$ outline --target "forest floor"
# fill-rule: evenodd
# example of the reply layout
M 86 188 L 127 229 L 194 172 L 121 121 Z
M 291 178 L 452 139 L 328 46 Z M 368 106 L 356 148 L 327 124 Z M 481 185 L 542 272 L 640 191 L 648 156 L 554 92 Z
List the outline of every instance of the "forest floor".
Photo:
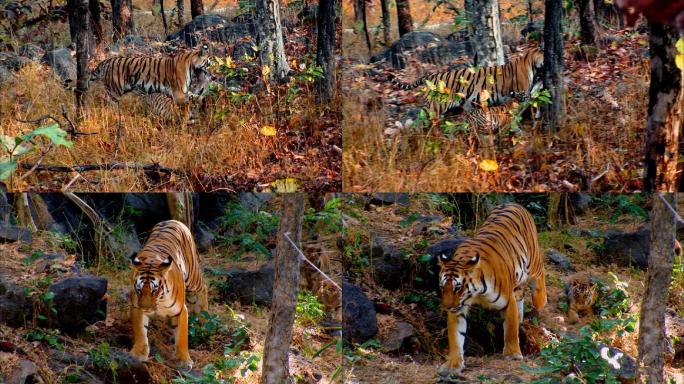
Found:
M 316 37 L 315 23 L 296 17 L 302 6 L 283 6 L 283 22 L 287 27 L 285 42 L 286 54 L 295 74 L 287 84 L 265 86 L 261 81 L 262 73 L 258 59 L 243 57 L 221 67 L 216 59 L 226 59 L 234 50 L 233 44 L 211 43 L 214 66 L 210 69 L 219 79 L 231 75 L 232 86 L 207 96 L 203 105 L 197 107 L 195 124 L 189 126 L 183 122 L 162 123 L 148 112 L 144 98 L 128 94 L 121 99 L 122 134 L 118 151 L 115 155 L 118 120 L 117 105 L 109 101 L 101 84 L 92 82 L 86 97 L 87 106 L 78 128 L 89 135 L 68 138 L 74 143 L 72 147 L 55 146 L 45 154 L 37 150 L 23 156 L 19 161 L 22 166 L 8 184 L 9 189 L 47 191 L 67 189 L 78 191 L 160 191 L 188 189 L 197 191 L 234 190 L 280 191 L 284 190 L 331 191 L 341 189 L 341 131 L 336 101 L 328 105 L 317 101 L 314 90 Z M 0 90 L 0 134 L 16 137 L 40 126 L 21 122 L 48 114 L 57 117 L 65 130 L 69 127 L 62 115 L 62 107 L 74 121 L 74 93 L 64 88 L 49 66 L 33 62 L 18 71 Z M 47 48 L 70 45 L 68 23 L 55 22 L 12 37 L 8 43 L 16 49 L 27 42 Z M 136 32 L 153 47 L 161 48 L 164 32 L 160 18 L 149 13 L 151 2 L 136 2 L 134 14 Z M 39 161 L 44 165 L 66 166 L 119 163 L 157 165 L 168 168 L 169 172 L 144 172 L 140 169 L 57 172 L 43 171 L 28 172 L 29 165 Z M 231 19 L 241 11 L 235 2 L 222 1 L 205 7 L 221 10 L 217 13 Z M 100 50 L 90 64 L 90 70 L 108 55 Z M 105 36 L 111 36 L 111 23 L 105 19 Z M 47 149 L 48 143 L 37 139 L 38 148 Z M 169 17 L 170 32 L 177 30 Z M 247 43 L 237 40 L 234 45 Z
M 459 116 L 446 116 L 429 129 L 417 128 L 408 123 L 407 112 L 423 106 L 423 99 L 417 92 L 400 90 L 391 83 L 394 78 L 407 83 L 425 74 L 442 70 L 446 67 L 412 61 L 404 70 L 391 69 L 385 64 L 368 64 L 369 55 L 363 39 L 349 22 L 346 26 L 343 45 L 346 60 L 342 63 L 345 88 L 344 122 L 344 187 L 346 191 L 362 192 L 379 190 L 386 191 L 559 191 L 593 190 L 622 192 L 640 190 L 641 182 L 649 78 L 648 35 L 632 30 L 603 29 L 601 51 L 593 61 L 587 61 L 578 51 L 579 44 L 575 22 L 570 20 L 564 52 L 567 118 L 558 133 L 550 134 L 542 131 L 541 122 L 527 117 L 513 143 L 500 148 L 493 156 L 477 148 L 467 133 L 444 134 L 443 124 L 460 122 Z M 508 20 L 510 27 L 504 28 L 504 40 L 519 41 L 524 23 L 513 22 L 509 19 L 524 15 L 524 8 L 511 6 L 509 13 L 502 11 L 502 21 Z M 425 24 L 417 29 L 445 35 L 453 31 L 448 19 L 441 10 Z M 494 171 L 481 168 L 481 160 L 495 160 L 499 168 Z M 530 41 L 517 45 L 518 51 L 535 46 L 538 42 Z M 416 0 L 416 7 L 427 8 L 432 2 Z M 377 42 L 373 54 L 382 48 Z M 544 8 L 535 3 L 538 10 Z
M 208 341 L 190 346 L 190 354 L 195 366 L 190 374 L 200 381 L 203 370 L 209 369 L 210 364 L 224 364 L 225 369 L 216 369 L 215 379 L 224 378 L 225 382 L 251 384 L 260 383 L 264 342 L 268 331 L 270 311 L 267 307 L 259 305 L 246 305 L 225 300 L 218 289 L 226 284 L 226 277 L 206 272 L 232 268 L 257 269 L 267 262 L 261 256 L 250 253 L 243 254 L 238 260 L 233 257 L 235 249 L 213 248 L 201 255 L 209 289 L 209 312 L 212 318 Z M 20 358 L 28 359 L 37 364 L 40 373 L 47 383 L 63 383 L 72 382 L 74 375 L 84 370 L 111 383 L 111 376 L 90 366 L 71 365 L 59 371 L 48 358 L 54 347 L 50 347 L 46 341 L 28 341 L 31 332 L 55 335 L 60 349 L 71 354 L 87 355 L 106 344 L 113 350 L 129 351 L 132 336 L 128 315 L 129 306 L 128 297 L 131 273 L 130 268 L 116 268 L 105 261 L 92 267 L 80 269 L 79 274 L 90 274 L 106 278 L 108 282 L 106 319 L 90 326 L 78 336 L 71 337 L 42 328 L 30 327 L 15 329 L 0 323 L 0 374 L 10 372 Z M 291 374 L 301 383 L 332 383 L 341 368 L 341 357 L 336 348 L 339 331 L 330 328 L 330 323 L 339 324 L 341 318 L 339 293 L 335 299 L 324 304 L 325 315 L 313 318 L 298 312 L 294 324 L 290 360 Z M 38 270 L 36 263 L 26 262 L 34 251 L 64 253 L 64 249 L 55 246 L 54 235 L 35 235 L 31 245 L 0 244 L 0 272 L 12 275 L 21 286 L 34 287 L 47 279 L 56 281 L 74 274 L 55 272 L 82 262 L 77 254 L 69 254 L 62 265 L 48 271 Z M 145 365 L 155 383 L 166 383 L 182 378 L 173 365 L 173 340 L 170 327 L 162 320 L 152 320 L 149 335 L 151 348 L 150 359 Z M 306 253 L 315 261 L 325 253 L 335 252 L 334 243 L 330 238 L 304 243 L 305 250 L 319 250 Z M 223 347 L 236 345 L 244 341 L 236 355 L 228 355 Z M 338 279 L 342 271 L 335 267 L 330 272 L 333 278 Z M 8 345 L 18 352 L 7 353 Z
M 384 313 L 377 312 L 378 333 L 373 344 L 352 346 L 347 351 L 347 380 L 352 383 L 407 384 L 435 383 L 438 377 L 437 373 L 448 352 L 446 337 L 446 319 L 436 320 L 439 303 L 434 292 L 416 288 L 414 283 L 406 282 L 397 290 L 389 290 L 381 286 L 374 275 L 373 260 L 358 260 L 359 253 L 345 251 L 345 278 L 360 287 L 377 308 L 384 308 Z M 613 275 L 624 284 L 629 297 L 629 310 L 623 316 L 632 316 L 638 321 L 646 274 L 643 270 L 603 264 L 598 261 L 596 239 L 577 234 L 596 233 L 610 229 L 633 231 L 648 224 L 644 219 L 613 208 L 606 207 L 592 210 L 577 218 L 577 224 L 557 230 L 540 229 L 540 241 L 542 252 L 555 248 L 566 255 L 578 272 L 587 271 L 604 282 L 613 282 Z M 420 217 L 446 217 L 428 196 L 412 195 L 410 205 L 373 206 L 369 209 L 348 207 L 348 239 L 357 239 L 355 244 L 370 244 L 373 236 L 387 240 L 416 266 L 428 245 L 455 236 L 447 234 L 447 229 L 454 226 L 452 219 L 447 217 L 440 222 L 431 222 L 426 231 Z M 524 367 L 544 367 L 544 361 L 537 352 L 527 351 L 523 340 L 524 361 L 509 361 L 499 353 L 465 357 L 465 368 L 460 383 L 528 383 L 539 377 Z M 539 313 L 538 322 L 526 317 L 522 325 L 523 329 L 533 329 L 538 324 L 554 335 L 572 334 L 595 319 L 597 315 L 591 314 L 581 317 L 577 324 L 570 323 L 562 307 L 565 301 L 564 279 L 569 272 L 560 270 L 545 260 L 548 303 Z M 377 346 L 399 321 L 412 324 L 418 341 L 411 347 L 403 347 L 399 351 L 387 352 Z M 633 356 L 637 356 L 637 332 L 625 333 L 621 336 L 610 332 L 600 335 L 610 340 L 610 344 Z M 684 273 L 673 275 L 675 281 L 668 306 L 683 317 L 684 311 L 681 300 L 684 295 Z M 675 383 L 684 383 L 684 364 L 671 362 L 666 364 L 666 374 Z M 472 235 L 473 228 L 461 228 L 459 235 Z M 525 308 L 531 308 L 529 291 L 525 296 Z M 678 265 L 684 266 L 684 260 L 678 259 Z M 418 272 L 410 272 L 409 276 L 419 276 Z

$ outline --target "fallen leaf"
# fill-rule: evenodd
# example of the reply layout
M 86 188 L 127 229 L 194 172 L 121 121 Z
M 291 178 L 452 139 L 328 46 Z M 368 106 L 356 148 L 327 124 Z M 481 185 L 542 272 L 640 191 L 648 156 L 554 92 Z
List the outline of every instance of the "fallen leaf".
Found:
M 500 168 L 496 160 L 488 159 L 483 159 L 479 164 L 479 168 L 483 170 L 483 171 L 490 172 L 496 171 Z
M 267 136 L 276 136 L 277 132 L 275 127 L 271 125 L 265 125 L 261 128 L 260 132 L 262 135 Z

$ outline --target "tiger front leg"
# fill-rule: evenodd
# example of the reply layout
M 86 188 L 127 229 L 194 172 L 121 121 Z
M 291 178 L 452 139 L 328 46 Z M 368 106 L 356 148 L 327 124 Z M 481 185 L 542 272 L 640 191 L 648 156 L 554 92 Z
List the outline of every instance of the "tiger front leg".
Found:
M 149 322 L 149 318 L 144 314 L 142 310 L 135 308 L 131 308 L 131 318 L 133 334 L 133 339 L 134 343 L 130 353 L 132 355 L 141 361 L 147 361 L 149 354 L 149 347 L 147 335 L 147 330 Z
M 193 363 L 190 357 L 188 349 L 188 311 L 186 305 L 182 305 L 181 311 L 177 317 L 177 326 L 175 330 L 175 338 L 176 356 L 175 356 L 180 368 L 192 369 Z
M 519 343 L 519 324 L 520 326 L 518 306 L 514 295 L 508 299 L 508 305 L 505 310 L 504 321 L 504 347 L 503 354 L 508 359 L 512 359 L 519 360 L 523 359 Z
M 465 314 L 458 312 L 448 312 L 447 328 L 449 345 L 449 354 L 446 363 L 442 364 L 439 370 L 440 375 L 448 375 L 460 373 L 464 367 L 464 360 L 463 351 L 467 325 Z

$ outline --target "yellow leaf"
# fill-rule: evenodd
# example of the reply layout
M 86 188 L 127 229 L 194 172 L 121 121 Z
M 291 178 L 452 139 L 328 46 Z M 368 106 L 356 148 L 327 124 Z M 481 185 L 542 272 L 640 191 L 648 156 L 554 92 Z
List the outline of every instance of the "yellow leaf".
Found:
M 479 164 L 479 168 L 483 170 L 483 171 L 490 172 L 497 171 L 499 167 L 498 163 L 494 160 L 488 159 L 483 159 Z
M 226 57 L 225 65 L 229 68 L 235 68 L 235 64 L 232 58 L 233 57 L 227 56 L 229 57 Z
M 277 132 L 275 127 L 271 125 L 265 125 L 261 128 L 260 132 L 262 135 L 267 136 L 276 136 L 276 134 Z
M 295 192 L 299 189 L 300 183 L 299 181 L 293 178 L 287 178 L 283 179 L 279 179 L 270 184 L 273 188 L 273 192 L 282 193 L 288 193 Z
M 268 79 L 271 72 L 270 66 L 266 65 L 263 65 L 262 70 L 262 76 L 264 79 Z
M 484 89 L 480 92 L 480 101 L 483 103 L 490 99 L 490 94 L 488 90 Z
M 676 66 L 681 70 L 684 71 L 684 54 L 676 54 L 675 59 Z
M 676 48 L 679 53 L 684 53 L 684 37 L 680 37 L 677 42 L 676 44 Z

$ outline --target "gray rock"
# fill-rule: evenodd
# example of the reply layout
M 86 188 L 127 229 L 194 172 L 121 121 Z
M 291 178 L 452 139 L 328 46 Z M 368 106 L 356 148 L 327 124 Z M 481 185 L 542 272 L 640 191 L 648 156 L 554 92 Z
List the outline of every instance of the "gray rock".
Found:
M 408 193 L 372 193 L 369 203 L 375 205 L 389 205 L 396 204 L 404 206 L 409 206 L 410 196 Z
M 603 263 L 614 263 L 619 266 L 624 267 L 628 267 L 637 266 L 644 269 L 648 267 L 648 261 L 650 237 L 650 230 L 646 227 L 633 232 L 624 232 L 617 230 L 612 230 L 607 232 L 603 246 L 599 255 L 599 261 Z
M 34 44 L 28 43 L 21 46 L 17 51 L 19 55 L 27 58 L 33 61 L 39 61 L 45 53 L 44 49 Z
M 127 35 L 109 45 L 108 49 L 113 52 L 123 55 L 141 54 L 142 53 L 151 54 L 159 51 L 158 47 L 153 46 L 141 36 L 137 35 Z
M 561 271 L 567 274 L 576 271 L 575 267 L 574 267 L 569 259 L 565 255 L 558 251 L 554 249 L 550 249 L 546 251 L 546 256 L 549 261 L 557 268 Z
M 5 189 L 0 185 L 0 222 L 8 222 L 11 220 L 13 211 L 12 207 L 9 203 L 8 197 Z M 1 73 L 0 76 L 1 78 Z
M 270 306 L 272 300 L 272 296 L 274 275 L 274 267 L 269 264 L 263 266 L 258 270 L 253 271 L 240 269 L 231 269 L 225 272 L 227 287 L 222 293 L 225 300 L 236 300 L 245 305 L 259 305 Z
M 59 328 L 66 333 L 72 334 L 84 329 L 87 326 L 101 320 L 105 320 L 107 303 L 104 297 L 107 291 L 107 280 L 100 277 L 89 275 L 80 275 L 66 278 L 52 285 L 48 290 L 54 293 L 53 306 L 57 309 L 57 313 L 54 318 Z
M 672 310 L 667 310 L 665 321 L 666 327 L 666 334 L 667 336 L 666 341 L 668 342 L 670 351 L 674 360 L 684 358 L 684 318 L 679 316 Z
M 14 74 L 9 69 L 4 66 L 0 65 L 0 84 L 7 82 L 14 78 Z
M 472 47 L 469 41 L 463 42 L 456 42 L 448 41 L 435 46 L 430 46 L 422 50 L 418 51 L 416 56 L 418 60 L 424 63 L 430 63 L 436 65 L 446 65 L 451 63 L 455 60 L 467 56 L 472 57 L 473 53 Z M 467 66 L 464 64 L 457 67 L 449 68 L 450 70 Z
M 386 288 L 392 290 L 400 288 L 405 281 L 409 278 L 410 264 L 408 260 L 404 257 L 400 251 L 390 244 L 389 240 L 374 235 L 372 242 L 372 246 L 370 252 L 372 259 L 372 265 L 374 278 L 377 283 Z
M 466 237 L 457 237 L 439 241 L 429 246 L 427 250 L 428 254 L 432 255 L 436 261 L 442 254 L 449 255 L 453 255 L 456 249 L 464 240 L 469 239 Z
M 636 376 L 637 363 L 635 359 L 623 351 L 617 348 L 603 344 L 599 344 L 599 352 L 602 352 L 604 348 L 607 348 L 606 356 L 610 359 L 609 362 L 613 361 L 617 363 L 617 367 L 611 363 L 610 367 L 611 370 L 621 382 L 635 380 Z
M 232 58 L 237 61 L 244 60 L 246 56 L 253 58 L 257 56 L 258 52 L 255 50 L 257 46 L 254 40 L 251 39 L 247 40 L 237 41 L 233 47 Z
M 3 323 L 13 327 L 21 327 L 31 320 L 33 311 L 33 305 L 26 295 L 23 288 L 13 283 L 8 276 L 0 274 L 0 318 Z
M 33 383 L 42 382 L 42 379 L 39 374 L 37 365 L 31 361 L 24 359 L 18 360 L 19 366 L 15 367 L 9 375 L 6 380 L 6 384 L 26 384 Z
M 194 234 L 195 241 L 199 252 L 205 252 L 213 246 L 216 239 L 216 234 L 209 229 L 206 225 L 202 224 L 196 224 L 194 228 L 195 229 Z
M 77 69 L 75 59 L 71 56 L 71 51 L 65 48 L 59 48 L 48 52 L 43 56 L 42 61 L 52 67 L 53 72 L 60 78 L 63 83 L 68 84 L 76 84 L 77 76 Z
M 580 192 L 570 193 L 570 201 L 573 211 L 577 215 L 583 215 L 589 208 L 592 201 L 592 197 L 588 193 Z
M 393 43 L 390 47 L 371 57 L 371 62 L 376 62 L 384 60 L 388 61 L 394 68 L 403 69 L 408 62 L 407 57 L 412 54 L 419 48 L 425 48 L 442 45 L 447 41 L 440 36 L 430 32 L 410 32 L 405 34 L 398 40 Z
M 0 243 L 15 242 L 20 241 L 23 243 L 31 243 L 32 239 L 32 234 L 30 230 L 26 228 L 22 227 L 15 226 L 7 223 L 0 223 Z
M 252 20 L 248 18 L 229 20 L 219 15 L 213 14 L 204 14 L 197 17 L 188 23 L 180 30 L 167 36 L 166 41 L 180 40 L 188 46 L 193 47 L 197 45 L 201 41 L 201 37 L 206 37 L 211 41 L 225 43 L 233 43 L 238 39 L 244 37 L 254 37 L 256 33 L 254 25 Z
M 8 52 L 0 52 L 0 65 L 7 68 L 9 70 L 14 72 L 18 71 L 22 68 L 31 63 L 31 60 L 25 57 L 20 56 L 14 53 Z
M 395 324 L 393 329 L 382 339 L 380 341 L 384 352 L 394 352 L 400 350 L 406 341 L 412 338 L 415 334 L 415 330 L 411 324 L 404 322 L 399 321 Z
M 263 206 L 274 198 L 274 193 L 262 193 L 246 192 L 244 193 L 239 193 L 239 201 L 241 206 L 246 210 L 255 212 L 261 209 Z
M 376 335 L 378 330 L 377 326 L 376 313 L 373 302 L 372 303 L 358 286 L 343 281 L 342 303 L 343 317 L 343 339 L 348 342 L 362 343 Z

